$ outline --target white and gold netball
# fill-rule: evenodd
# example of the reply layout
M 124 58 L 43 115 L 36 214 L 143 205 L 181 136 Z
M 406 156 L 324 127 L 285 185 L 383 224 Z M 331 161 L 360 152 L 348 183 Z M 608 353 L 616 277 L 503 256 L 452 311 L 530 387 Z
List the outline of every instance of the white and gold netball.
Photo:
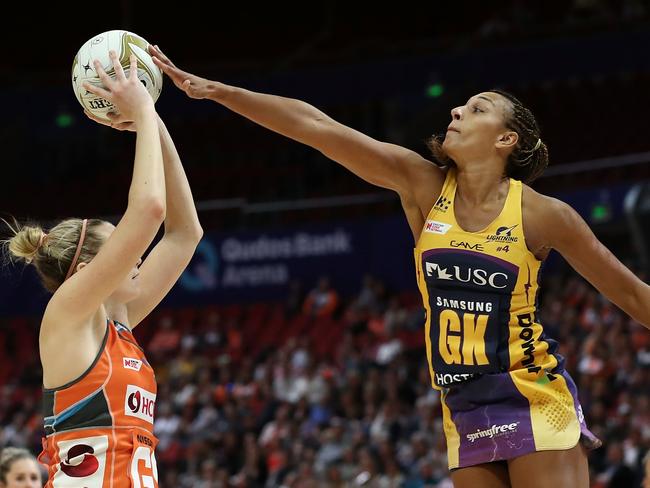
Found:
M 109 50 L 115 50 L 127 77 L 130 70 L 130 56 L 134 53 L 137 59 L 138 78 L 146 88 L 155 102 L 161 93 L 163 80 L 162 71 L 154 63 L 148 51 L 149 44 L 146 40 L 134 33 L 122 30 L 112 30 L 94 36 L 81 46 L 73 61 L 72 70 L 72 83 L 75 96 L 84 109 L 101 118 L 108 120 L 106 113 L 118 111 L 110 102 L 86 90 L 83 86 L 84 82 L 103 87 L 102 83 L 94 67 L 94 59 L 98 60 L 108 75 L 114 77 L 115 71 L 109 55 Z

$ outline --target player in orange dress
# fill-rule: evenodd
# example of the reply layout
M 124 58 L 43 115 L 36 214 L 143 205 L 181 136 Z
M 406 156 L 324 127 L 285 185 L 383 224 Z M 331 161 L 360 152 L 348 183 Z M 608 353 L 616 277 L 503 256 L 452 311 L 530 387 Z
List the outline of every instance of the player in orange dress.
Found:
M 132 331 L 166 295 L 189 262 L 202 235 L 189 185 L 170 135 L 156 113 L 152 99 L 137 78 L 136 59 L 132 55 L 130 75 L 126 77 L 115 53 L 111 53 L 116 78 L 111 79 L 96 61 L 94 66 L 105 88 L 86 85 L 87 90 L 114 103 L 120 115 L 112 115 L 110 124 L 90 116 L 95 120 L 118 129 L 137 131 L 134 167 L 126 211 L 117 226 L 98 219 L 67 219 L 45 232 L 37 225 L 18 227 L 8 245 L 10 254 L 35 266 L 46 288 L 53 293 L 42 319 L 39 342 L 43 373 L 44 396 L 43 401 L 45 435 L 41 458 L 46 460 L 49 472 L 47 488 L 75 487 L 150 488 L 158 486 L 153 429 L 156 388 L 154 373 Z M 164 222 L 164 235 L 143 263 L 141 258 Z

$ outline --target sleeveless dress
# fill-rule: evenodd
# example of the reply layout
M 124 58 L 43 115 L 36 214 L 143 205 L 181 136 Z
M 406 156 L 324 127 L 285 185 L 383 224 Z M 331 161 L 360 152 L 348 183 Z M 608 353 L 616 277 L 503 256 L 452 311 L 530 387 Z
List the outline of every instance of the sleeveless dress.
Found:
M 447 442 L 449 468 L 453 469 L 517 457 L 534 451 L 571 449 L 581 438 L 587 448 L 597 448 L 601 443 L 586 427 L 575 384 L 564 368 L 564 358 L 557 353 L 557 343 L 546 336 L 538 316 L 538 281 L 541 263 L 526 247 L 522 221 L 522 182 L 510 178 L 508 195 L 501 213 L 485 229 L 475 232 L 464 231 L 455 220 L 456 169 L 452 167 L 447 173 L 441 194 L 429 214 L 415 248 L 415 261 L 418 285 L 426 311 L 425 340 L 432 387 L 441 391 L 444 430 Z
M 153 434 L 154 411 L 157 389 L 154 373 L 143 352 L 130 330 L 122 324 L 107 319 L 107 330 L 101 347 L 92 365 L 77 379 L 57 389 L 43 389 L 44 426 L 46 435 L 39 460 L 47 458 L 48 476 L 47 488 L 158 488 L 157 469 L 154 451 L 158 441 Z

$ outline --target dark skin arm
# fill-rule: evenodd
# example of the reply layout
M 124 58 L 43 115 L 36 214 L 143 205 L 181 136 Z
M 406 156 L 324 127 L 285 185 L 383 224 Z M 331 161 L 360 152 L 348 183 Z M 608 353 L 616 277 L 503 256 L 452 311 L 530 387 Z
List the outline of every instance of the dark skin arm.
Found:
M 402 147 L 378 141 L 335 121 L 313 106 L 298 100 L 257 93 L 198 77 L 177 68 L 159 49 L 152 47 L 150 51 L 156 64 L 168 75 L 175 85 L 192 98 L 213 100 L 261 125 L 285 136 L 315 148 L 369 183 L 396 191 L 399 195 L 415 240 L 418 238 L 427 215 L 440 193 L 446 175 L 431 163 L 414 152 Z M 525 186 L 523 215 L 527 244 L 536 257 L 543 260 L 551 249 L 556 249 L 576 270 L 609 299 L 646 326 L 650 325 L 650 288 L 625 267 L 594 235 L 577 213 L 563 202 L 540 195 Z
M 573 268 L 609 300 L 646 328 L 650 328 L 650 287 L 636 276 L 622 263 L 600 242 L 580 215 L 567 204 L 559 200 L 542 195 L 525 186 L 524 193 L 524 225 L 528 246 L 537 257 L 545 257 L 552 248 L 558 251 Z
M 440 193 L 445 177 L 444 172 L 412 150 L 396 145 L 379 141 L 334 120 L 313 106 L 300 100 L 254 92 L 196 76 L 177 68 L 158 47 L 150 46 L 150 51 L 155 62 L 175 84 L 191 98 L 212 100 L 266 128 L 314 148 L 371 184 L 392 190 L 398 193 L 414 237 L 418 237 L 424 224 L 425 218 Z
M 212 100 L 269 129 L 315 148 L 369 183 L 397 191 L 415 239 L 419 237 L 427 215 L 441 191 L 445 174 L 431 163 L 414 152 L 399 146 L 378 141 L 335 121 L 313 106 L 298 100 L 253 92 L 196 76 L 177 68 L 157 47 L 151 47 L 150 51 L 156 64 L 168 75 L 175 85 L 192 98 Z M 523 215 L 527 244 L 538 259 L 544 259 L 551 249 L 555 249 L 586 279 L 610 300 L 644 325 L 650 327 L 650 288 L 625 267 L 594 235 L 581 217 L 563 202 L 538 194 L 525 186 L 523 206 Z

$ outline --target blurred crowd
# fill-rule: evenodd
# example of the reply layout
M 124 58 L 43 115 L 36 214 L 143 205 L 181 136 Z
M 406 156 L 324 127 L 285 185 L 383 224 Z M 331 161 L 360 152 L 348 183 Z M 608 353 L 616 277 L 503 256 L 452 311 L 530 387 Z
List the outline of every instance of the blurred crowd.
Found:
M 431 386 L 422 337 L 423 310 L 413 293 L 393 293 L 374 277 L 366 276 L 355 298 L 340 297 L 325 277 L 304 292 L 296 285 L 285 303 L 268 304 L 265 314 L 284 316 L 284 321 L 273 320 L 273 334 L 265 333 L 270 315 L 258 314 L 259 326 L 250 326 L 255 305 L 187 311 L 160 310 L 136 330 L 155 369 L 159 386 L 155 430 L 159 442 L 157 456 L 161 486 L 185 488 L 248 487 L 450 487 L 439 395 Z M 573 274 L 567 277 L 555 275 L 545 279 L 541 318 L 550 336 L 559 340 L 568 369 L 576 381 L 589 426 L 604 442 L 604 446 L 590 454 L 593 487 L 640 486 L 643 457 L 650 446 L 650 337 L 646 331 Z M 18 319 L 1 324 L 0 352 L 16 351 L 0 386 L 0 446 L 26 446 L 38 454 L 41 445 L 40 370 L 36 350 L 36 319 Z M 303 325 L 285 338 L 282 330 L 297 322 Z

